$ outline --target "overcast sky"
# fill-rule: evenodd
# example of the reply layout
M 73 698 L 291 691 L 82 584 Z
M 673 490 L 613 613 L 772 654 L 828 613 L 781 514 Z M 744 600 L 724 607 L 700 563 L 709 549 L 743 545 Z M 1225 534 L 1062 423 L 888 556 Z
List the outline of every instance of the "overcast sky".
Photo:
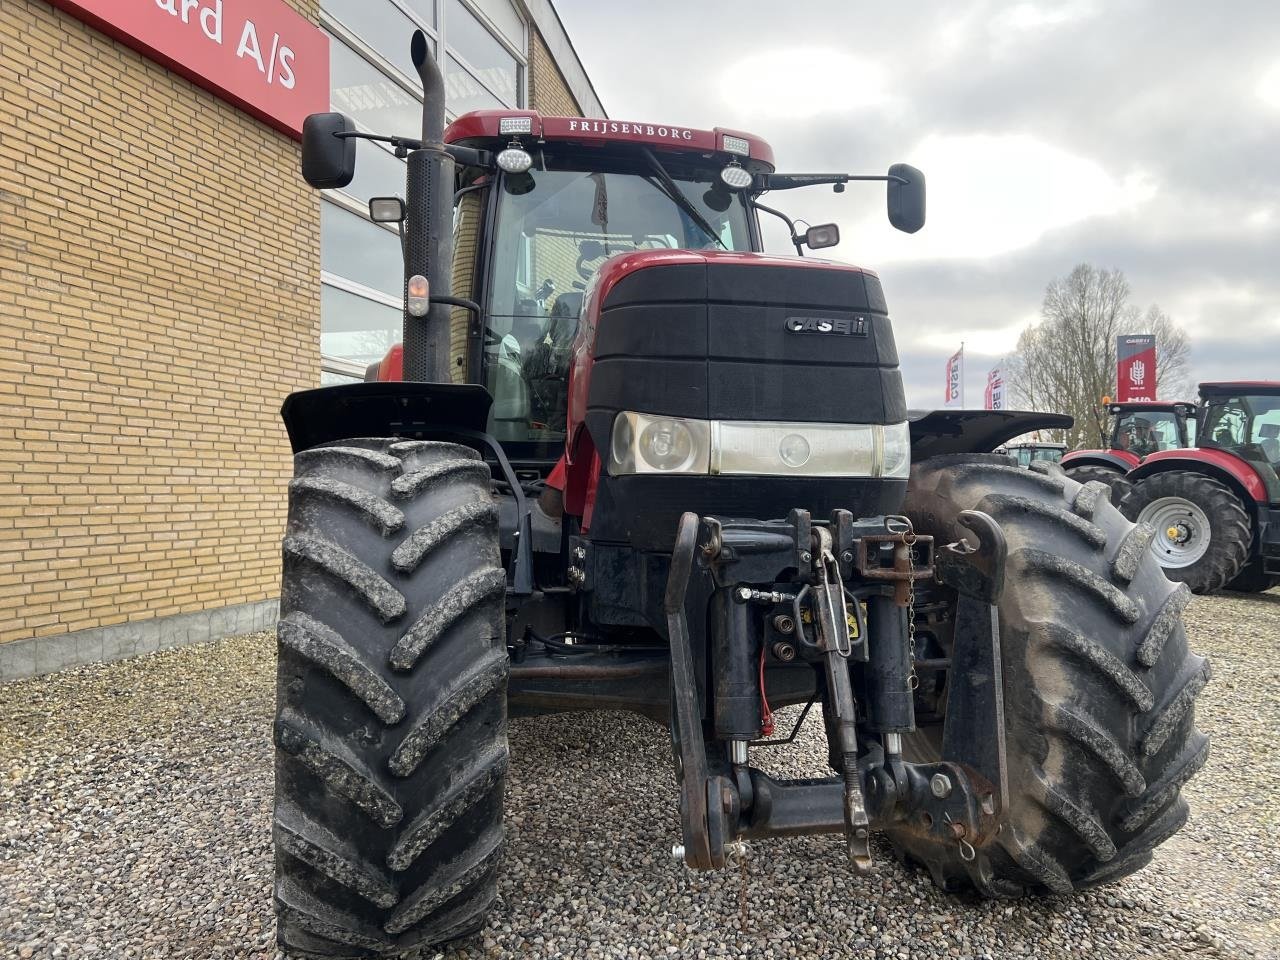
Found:
M 1192 337 L 1192 380 L 1280 377 L 1280 2 L 1045 1 L 1038 3 L 938 0 L 932 3 L 762 2 L 556 0 L 557 8 L 611 118 L 746 129 L 772 142 L 780 171 L 883 172 L 895 160 L 913 163 L 928 177 L 928 223 L 918 235 L 898 234 L 886 223 L 881 185 L 853 185 L 841 196 L 821 187 L 776 194 L 771 203 L 811 222 L 838 221 L 844 241 L 824 254 L 876 269 L 884 281 L 912 406 L 941 405 L 944 358 L 966 341 L 968 405 L 980 405 L 986 370 L 1015 343 L 1019 330 L 1038 317 L 1045 284 L 1083 261 L 1125 272 L 1140 308 L 1158 302 Z M 770 250 L 785 251 L 785 233 L 773 235 Z

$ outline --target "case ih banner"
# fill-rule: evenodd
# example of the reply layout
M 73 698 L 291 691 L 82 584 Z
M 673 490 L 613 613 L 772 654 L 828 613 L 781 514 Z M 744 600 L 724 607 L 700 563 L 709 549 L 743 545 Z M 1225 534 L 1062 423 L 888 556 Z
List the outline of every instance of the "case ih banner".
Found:
M 296 139 L 300 139 L 305 115 L 329 109 L 329 55 L 327 35 L 280 0 L 50 0 L 55 5 Z
M 1139 335 L 1121 335 L 1117 337 L 1117 402 L 1150 401 L 1156 400 L 1156 343 L 1154 334 Z
M 989 371 L 986 384 L 984 408 L 990 410 L 1002 410 L 1006 408 L 1005 397 L 1005 381 L 1002 368 L 998 365 Z
M 946 363 L 944 402 L 944 407 L 964 407 L 964 358 L 962 345 L 959 351 L 951 356 Z

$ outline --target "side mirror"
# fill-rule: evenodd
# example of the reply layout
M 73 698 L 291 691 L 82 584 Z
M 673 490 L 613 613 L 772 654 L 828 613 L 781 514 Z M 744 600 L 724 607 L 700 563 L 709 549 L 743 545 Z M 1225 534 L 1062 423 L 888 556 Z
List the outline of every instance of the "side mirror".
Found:
M 831 223 L 809 227 L 804 236 L 804 243 L 811 249 L 821 249 L 835 246 L 841 241 L 837 224 Z
M 907 233 L 915 233 L 924 226 L 926 211 L 926 193 L 925 178 L 922 172 L 907 164 L 899 163 L 891 166 L 888 172 L 887 209 L 889 221 L 894 228 Z
M 356 159 L 356 138 L 338 135 L 354 133 L 356 128 L 352 120 L 341 113 L 320 113 L 307 116 L 303 126 L 302 157 L 301 168 L 304 179 L 315 189 L 341 188 L 350 184 L 354 176 Z

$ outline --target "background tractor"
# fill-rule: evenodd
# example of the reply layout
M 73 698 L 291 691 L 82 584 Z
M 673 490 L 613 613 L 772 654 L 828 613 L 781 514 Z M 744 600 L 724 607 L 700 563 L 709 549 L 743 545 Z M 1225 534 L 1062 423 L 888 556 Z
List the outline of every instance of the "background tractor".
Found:
M 900 164 L 883 176 L 776 173 L 769 145 L 745 133 L 501 111 L 466 114 L 445 130 L 442 79 L 420 32 L 411 47 L 425 91 L 421 138 L 384 137 L 408 157 L 407 197 L 373 200 L 371 215 L 402 224 L 405 279 L 404 343 L 365 382 L 291 394 L 282 411 L 296 456 L 283 549 L 274 828 L 279 939 L 285 947 L 321 955 L 384 954 L 464 936 L 484 924 L 501 867 L 508 714 L 626 708 L 669 725 L 677 785 L 675 855 L 691 869 L 719 869 L 747 843 L 804 834 L 838 834 L 853 871 L 871 868 L 870 830 L 884 831 L 901 858 L 924 866 L 940 886 L 996 897 L 1068 892 L 1138 870 L 1188 816 L 1178 790 L 1208 756 L 1191 708 L 1209 667 L 1189 652 L 1180 617 L 1186 589 L 1173 586 L 1101 484 L 1076 484 L 1051 463 L 1023 469 L 987 451 L 1023 432 L 1069 426 L 1061 415 L 978 411 L 908 412 L 884 293 L 875 273 L 844 264 L 762 254 L 758 198 L 763 192 L 864 179 L 887 181 L 889 221 L 910 233 L 924 224 L 924 177 Z M 792 742 L 771 716 L 783 705 L 820 705 L 832 776 L 781 780 L 752 765 L 752 752 Z M 303 174 L 318 189 L 350 182 L 359 131 L 341 114 L 313 115 L 304 127 Z M 834 227 L 792 233 L 799 250 L 834 242 Z M 610 817 L 609 809 L 563 808 L 563 817 Z
M 1029 467 L 1033 461 L 1045 461 L 1053 463 L 1057 463 L 1062 460 L 1066 451 L 1066 444 L 1046 441 L 1029 441 L 1025 442 L 1014 442 L 1003 445 L 997 452 L 1003 453 L 1013 458 L 1020 466 Z
M 1061 458 L 1061 464 L 1068 476 L 1082 483 L 1097 480 L 1113 488 L 1113 501 L 1118 503 L 1128 490 L 1128 483 L 1124 481 L 1125 475 L 1150 455 L 1157 452 L 1194 446 L 1197 408 L 1191 402 L 1107 402 L 1110 426 L 1105 449 L 1082 449 L 1069 452 Z
M 1280 431 L 1280 381 L 1245 381 L 1202 383 L 1199 388 L 1201 404 L 1197 427 L 1198 447 L 1153 452 L 1125 476 L 1132 487 L 1120 504 L 1126 516 L 1149 527 L 1152 552 L 1172 580 L 1184 582 L 1195 594 L 1227 588 L 1249 592 L 1263 591 L 1280 583 Z

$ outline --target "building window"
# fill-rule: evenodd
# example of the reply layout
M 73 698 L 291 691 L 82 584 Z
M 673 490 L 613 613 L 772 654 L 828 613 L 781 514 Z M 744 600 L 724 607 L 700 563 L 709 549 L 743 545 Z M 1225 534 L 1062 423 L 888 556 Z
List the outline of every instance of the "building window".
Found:
M 514 2 L 504 0 L 321 0 L 321 23 L 330 36 L 332 108 L 351 116 L 362 131 L 416 137 L 421 125 L 420 85 L 408 51 L 413 29 L 423 29 L 444 74 L 448 117 L 477 109 L 525 106 L 528 29 Z M 362 141 L 357 146 L 357 172 L 352 184 L 340 191 L 326 191 L 321 211 L 321 345 L 323 383 L 348 382 L 362 377 L 366 367 L 400 339 L 403 286 L 402 260 L 397 232 L 367 219 L 367 203 L 371 196 L 404 195 L 404 164 L 384 146 Z

